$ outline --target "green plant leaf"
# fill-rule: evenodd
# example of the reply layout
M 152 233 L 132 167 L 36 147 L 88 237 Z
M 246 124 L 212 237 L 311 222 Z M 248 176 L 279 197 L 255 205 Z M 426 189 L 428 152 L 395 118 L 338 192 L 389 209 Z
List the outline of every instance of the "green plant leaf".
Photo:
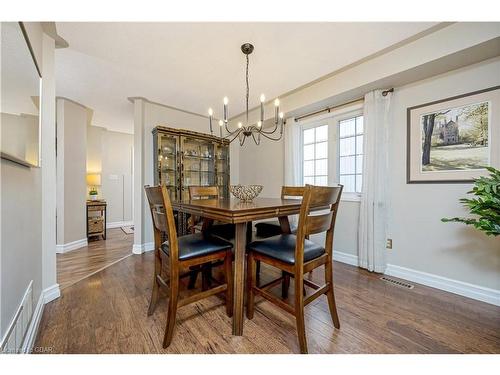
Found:
M 475 179 L 473 189 L 467 193 L 475 196 L 472 198 L 462 198 L 458 200 L 468 209 L 470 213 L 476 217 L 462 218 L 455 217 L 453 218 L 444 218 L 440 220 L 443 222 L 459 222 L 464 224 L 473 226 L 487 235 L 496 236 L 500 235 L 500 171 L 492 167 L 485 167 L 490 173 L 489 177 L 482 177 Z

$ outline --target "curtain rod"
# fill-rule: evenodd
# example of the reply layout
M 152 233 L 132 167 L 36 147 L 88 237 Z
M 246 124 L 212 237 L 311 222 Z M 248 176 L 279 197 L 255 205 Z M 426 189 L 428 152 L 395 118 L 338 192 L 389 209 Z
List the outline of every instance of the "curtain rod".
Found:
M 324 112 L 330 113 L 332 110 L 362 101 L 364 100 L 364 96 L 359 98 L 355 99 L 341 104 L 319 110 L 300 116 L 299 116 L 294 119 L 296 123 L 297 122 L 305 118 L 311 117 Z M 386 90 L 382 91 L 382 96 L 387 96 L 387 94 L 394 92 L 394 88 L 391 88 Z

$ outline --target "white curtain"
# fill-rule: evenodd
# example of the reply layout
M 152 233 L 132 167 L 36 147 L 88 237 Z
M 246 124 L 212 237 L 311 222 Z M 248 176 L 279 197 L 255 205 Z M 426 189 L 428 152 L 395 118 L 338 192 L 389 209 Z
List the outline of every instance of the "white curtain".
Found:
M 285 185 L 293 186 L 297 186 L 301 185 L 301 165 L 300 150 L 301 128 L 299 123 L 295 122 L 293 118 L 286 119 L 286 123 L 284 131 L 285 152 L 284 163 L 285 167 L 284 180 Z
M 299 123 L 295 121 L 293 117 L 286 120 L 284 132 L 285 151 L 284 158 L 284 183 L 288 186 L 298 186 L 302 185 L 301 164 L 302 163 L 300 150 L 301 146 L 301 127 Z M 289 217 L 290 224 L 297 224 L 297 215 L 293 215 Z
M 359 266 L 375 272 L 384 272 L 386 267 L 385 253 L 387 233 L 388 209 L 388 197 L 387 190 L 389 173 L 388 172 L 388 139 L 390 123 L 392 119 L 391 108 L 391 92 L 386 96 L 382 96 L 382 90 L 376 90 L 365 94 L 364 106 L 363 179 L 359 223 L 358 241 L 359 245 Z

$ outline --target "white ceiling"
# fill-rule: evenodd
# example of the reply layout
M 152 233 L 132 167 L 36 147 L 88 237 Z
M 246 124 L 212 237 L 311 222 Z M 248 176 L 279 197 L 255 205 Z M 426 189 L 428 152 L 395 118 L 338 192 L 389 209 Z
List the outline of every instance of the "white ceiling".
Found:
M 93 124 L 117 131 L 133 132 L 133 107 L 126 97 L 142 96 L 154 101 L 205 115 L 209 106 L 219 115 L 223 96 L 228 95 L 230 102 L 230 117 L 244 111 L 244 56 L 239 49 L 243 42 L 251 42 L 256 47 L 250 58 L 250 107 L 257 106 L 260 93 L 271 99 L 406 39 L 435 25 L 434 23 L 111 23 L 57 23 L 57 33 L 69 43 L 69 48 L 56 50 L 56 73 L 57 95 L 67 97 L 94 109 Z M 282 105 L 286 111 L 286 99 Z

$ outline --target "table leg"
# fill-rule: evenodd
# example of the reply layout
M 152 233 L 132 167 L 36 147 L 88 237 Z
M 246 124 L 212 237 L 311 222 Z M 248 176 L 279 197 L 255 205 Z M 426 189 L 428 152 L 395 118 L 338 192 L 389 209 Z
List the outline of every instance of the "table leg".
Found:
M 286 234 L 290 234 L 291 232 L 288 216 L 283 216 L 278 218 L 281 227 L 282 233 Z
M 245 255 L 246 233 L 247 223 L 237 223 L 235 230 L 235 241 L 234 252 L 235 260 L 233 286 L 234 294 L 233 317 L 233 335 L 240 336 L 243 334 L 243 324 L 244 286 Z

